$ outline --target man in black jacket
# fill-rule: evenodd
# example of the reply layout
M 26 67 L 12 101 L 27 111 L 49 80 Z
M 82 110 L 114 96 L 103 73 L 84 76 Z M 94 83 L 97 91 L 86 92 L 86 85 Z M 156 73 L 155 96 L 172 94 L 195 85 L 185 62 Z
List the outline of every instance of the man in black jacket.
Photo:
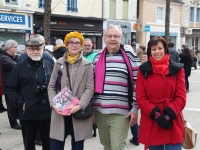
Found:
M 15 65 L 9 77 L 8 81 L 6 85 L 6 92 L 9 93 L 9 97 L 11 100 L 11 105 L 12 105 L 18 108 L 18 113 L 19 119 L 22 127 L 23 143 L 24 141 L 25 150 L 35 150 L 35 137 L 37 129 L 39 128 L 41 133 L 42 144 L 43 150 L 49 150 L 49 137 L 50 125 L 51 111 L 48 98 L 47 89 L 48 84 L 53 69 L 53 65 L 48 61 L 42 59 L 42 56 L 44 47 L 44 43 L 37 38 L 32 38 L 25 43 L 27 54 L 28 56 L 26 60 L 19 63 Z
M 15 54 L 17 50 L 18 43 L 15 41 L 10 39 L 6 41 L 3 49 L 3 53 L 1 54 L 0 55 L 0 67 L 2 75 L 2 89 L 5 96 L 5 102 L 6 100 L 7 109 L 9 106 L 9 101 L 8 94 L 10 93 L 5 93 L 5 88 L 6 82 L 10 74 L 12 69 L 16 63 L 18 58 Z M 18 123 L 17 120 L 12 118 L 9 111 L 7 111 L 9 121 L 11 128 L 16 129 L 21 129 L 21 127 Z

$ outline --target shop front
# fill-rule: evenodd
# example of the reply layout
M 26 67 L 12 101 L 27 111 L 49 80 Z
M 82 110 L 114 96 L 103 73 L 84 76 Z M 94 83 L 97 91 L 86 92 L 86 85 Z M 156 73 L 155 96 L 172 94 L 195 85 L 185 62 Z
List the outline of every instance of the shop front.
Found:
M 18 42 L 18 43 L 23 45 L 26 40 L 28 39 L 32 29 L 32 12 L 22 13 L 17 13 L 19 12 L 13 13 L 12 11 L 12 13 L 0 11 L 0 45 L 4 44 L 6 40 L 11 39 L 12 39 Z
M 121 28 L 123 36 L 122 39 L 122 44 L 127 45 L 132 45 L 131 42 L 132 44 L 131 40 L 132 42 L 131 36 L 132 38 L 131 33 L 131 24 L 130 22 L 116 21 L 107 21 L 107 27 L 114 25 L 117 25 Z
M 199 54 L 200 52 L 200 29 L 196 28 L 188 28 L 187 30 L 186 28 L 185 34 L 186 40 L 186 44 L 187 42 L 190 49 L 194 54 L 197 50 Z
M 92 41 L 94 50 L 95 49 L 101 49 L 102 47 L 103 26 L 103 19 L 93 18 L 78 17 L 66 16 L 56 15 L 52 15 L 51 17 L 50 28 L 51 34 L 50 36 L 51 40 L 51 44 L 54 45 L 56 39 L 62 39 L 64 40 L 65 35 L 72 31 L 77 31 L 82 33 L 85 39 L 86 38 L 90 38 Z M 41 32 L 39 33 L 42 34 L 44 33 L 42 32 L 44 28 L 43 23 L 43 14 L 39 13 L 35 13 L 34 16 L 34 23 L 37 29 L 39 28 Z

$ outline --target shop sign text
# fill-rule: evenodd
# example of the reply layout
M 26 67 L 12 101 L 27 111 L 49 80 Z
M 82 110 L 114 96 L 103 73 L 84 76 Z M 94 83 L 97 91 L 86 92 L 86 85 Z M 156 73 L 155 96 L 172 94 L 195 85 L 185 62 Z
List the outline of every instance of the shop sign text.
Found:
M 4 23 L 15 24 L 25 24 L 25 15 L 12 14 L 0 13 L 0 23 Z

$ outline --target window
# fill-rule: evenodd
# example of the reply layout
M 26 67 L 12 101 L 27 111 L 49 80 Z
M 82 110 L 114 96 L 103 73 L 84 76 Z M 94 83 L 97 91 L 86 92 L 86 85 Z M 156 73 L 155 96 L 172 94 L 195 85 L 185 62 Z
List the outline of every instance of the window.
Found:
M 8 5 L 18 5 L 18 0 L 5 0 L 5 4 Z
M 164 8 L 162 7 L 157 7 L 157 13 L 156 20 L 160 22 L 163 22 L 164 18 Z
M 190 7 L 190 22 L 194 22 L 194 7 Z
M 197 11 L 196 22 L 200 22 L 200 8 L 197 8 Z
M 77 0 L 67 0 L 67 11 L 78 12 L 77 4 Z
M 39 8 L 44 8 L 45 6 L 45 1 L 43 0 L 39 0 L 38 5 Z

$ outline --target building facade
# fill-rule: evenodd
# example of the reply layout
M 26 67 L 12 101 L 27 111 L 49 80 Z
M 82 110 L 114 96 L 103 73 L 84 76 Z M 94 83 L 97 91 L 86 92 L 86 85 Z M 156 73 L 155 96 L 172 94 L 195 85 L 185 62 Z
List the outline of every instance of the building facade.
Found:
M 33 13 L 35 13 L 31 10 L 27 10 L 19 9 L 20 5 L 19 1 L 15 0 L 11 1 L 12 0 L 3 0 L 1 1 L 0 2 L 0 45 L 4 44 L 6 40 L 11 39 L 16 40 L 18 43 L 23 45 L 25 40 L 28 39 L 33 30 L 33 21 L 32 23 L 33 17 Z
M 190 49 L 195 53 L 195 51 L 199 51 L 200 53 L 200 0 L 184 0 L 184 4 L 185 3 L 183 6 L 184 10 L 183 12 L 182 19 L 184 31 L 184 36 L 182 41 L 188 43 Z
M 51 17 L 50 30 L 51 44 L 55 44 L 55 39 L 59 38 L 64 39 L 66 34 L 72 31 L 77 31 L 82 32 L 85 38 L 90 38 L 93 43 L 93 48 L 102 48 L 103 21 L 102 14 L 102 7 L 103 5 L 102 0 L 94 1 L 91 3 L 89 0 L 88 2 L 80 0 L 64 0 L 60 1 L 52 1 L 51 6 Z M 7 40 L 7 37 L 12 37 L 17 40 L 20 44 L 29 39 L 31 35 L 38 33 L 43 35 L 44 28 L 43 24 L 44 18 L 44 12 L 45 0 L 31 0 L 27 1 L 23 0 L 2 0 L 0 2 L 0 34 L 0 40 L 2 39 L 3 41 Z M 6 17 L 8 21 L 4 21 Z M 15 19 L 11 21 L 13 17 Z M 21 18 L 17 20 L 16 18 Z M 13 35 L 16 33 L 18 35 Z M 18 38 L 14 38 L 17 36 Z
M 105 19 L 103 24 L 103 28 L 104 30 L 108 27 L 112 25 L 117 25 L 120 27 L 121 27 L 123 35 L 122 40 L 122 44 L 126 44 L 130 45 L 134 47 L 135 45 L 136 36 L 136 32 L 133 28 L 133 26 L 136 22 L 137 14 L 137 0 L 104 0 L 103 7 L 103 18 Z M 104 42 L 103 45 L 104 46 L 105 46 Z
M 141 44 L 147 44 L 151 37 L 156 36 L 165 36 L 165 15 L 166 5 L 166 1 L 154 0 L 142 0 L 144 1 L 140 1 L 139 8 L 139 16 L 138 20 L 139 28 L 137 31 L 137 42 Z M 181 48 L 181 38 L 180 34 L 182 7 L 183 4 L 181 0 L 171 0 L 170 5 L 170 30 L 169 28 L 170 34 L 170 41 L 174 42 L 175 43 L 175 47 L 177 50 Z

